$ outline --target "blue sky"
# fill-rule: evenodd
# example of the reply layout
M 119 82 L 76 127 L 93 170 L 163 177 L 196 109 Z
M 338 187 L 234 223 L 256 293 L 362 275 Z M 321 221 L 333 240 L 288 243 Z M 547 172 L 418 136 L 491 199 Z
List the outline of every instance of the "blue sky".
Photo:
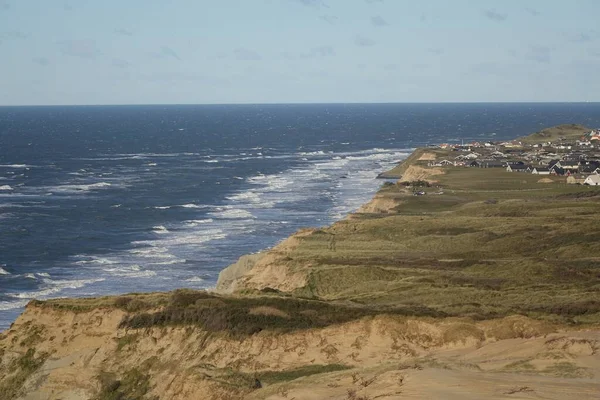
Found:
M 63 104 L 275 103 L 348 102 L 468 102 L 491 101 L 600 101 L 600 1 L 596 0 L 245 0 L 0 0 L 0 105 Z

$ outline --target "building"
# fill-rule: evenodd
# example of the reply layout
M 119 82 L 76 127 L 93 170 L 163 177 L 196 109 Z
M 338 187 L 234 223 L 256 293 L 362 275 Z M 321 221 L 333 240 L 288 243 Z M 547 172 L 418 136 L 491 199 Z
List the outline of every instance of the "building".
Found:
M 543 175 L 550 175 L 550 169 L 546 167 L 535 167 L 531 172 L 532 174 Z
M 529 166 L 521 164 L 509 164 L 507 167 L 507 172 L 530 172 L 531 170 L 531 168 Z
M 600 186 L 600 175 L 596 174 L 595 174 L 588 176 L 583 183 L 585 185 L 596 186 Z
M 575 174 L 577 175 L 572 175 L 567 177 L 567 181 L 566 179 L 567 184 L 584 184 L 586 178 L 587 177 L 583 175 L 579 175 Z

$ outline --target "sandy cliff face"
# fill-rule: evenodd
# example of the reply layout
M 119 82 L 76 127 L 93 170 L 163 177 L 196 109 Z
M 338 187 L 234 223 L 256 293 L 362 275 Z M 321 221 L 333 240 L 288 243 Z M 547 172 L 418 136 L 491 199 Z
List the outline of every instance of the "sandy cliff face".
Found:
M 264 331 L 244 338 L 235 338 L 223 333 L 211 333 L 194 326 L 139 329 L 121 329 L 119 323 L 126 312 L 114 309 L 101 309 L 79 313 L 29 305 L 26 311 L 1 339 L 0 398 L 70 400 L 121 398 L 150 399 L 292 399 L 330 399 L 419 398 L 496 398 L 511 391 L 529 397 L 533 394 L 559 399 L 567 390 L 583 399 L 593 397 L 600 388 L 596 378 L 600 372 L 600 331 L 553 333 L 553 326 L 519 317 L 481 323 L 464 320 L 434 320 L 384 316 L 373 317 L 320 329 L 311 329 L 282 334 Z M 24 359 L 33 352 L 32 360 L 40 360 L 40 366 L 30 370 Z M 24 371 L 19 387 L 12 391 L 10 384 Z M 264 380 L 262 389 L 251 388 L 255 377 Z M 125 392 L 125 397 L 109 397 L 120 390 Z M 524 371 L 530 374 L 524 377 L 515 374 Z M 310 373 L 317 365 L 319 374 Z
M 245 289 L 261 290 L 267 288 L 288 292 L 306 285 L 308 276 L 305 271 L 295 271 L 290 266 L 288 256 L 299 244 L 303 238 L 313 233 L 316 229 L 302 229 L 269 250 L 252 256 L 243 256 L 235 263 L 223 270 L 219 275 L 216 291 L 220 293 L 229 293 Z

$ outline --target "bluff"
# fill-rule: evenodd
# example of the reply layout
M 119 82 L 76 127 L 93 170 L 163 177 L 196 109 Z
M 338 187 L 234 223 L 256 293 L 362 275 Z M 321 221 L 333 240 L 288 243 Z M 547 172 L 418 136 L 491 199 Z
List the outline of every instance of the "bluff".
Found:
M 600 227 L 596 222 L 600 207 L 600 190 L 566 183 L 564 177 L 547 177 L 551 183 L 540 184 L 537 176 L 496 169 L 429 166 L 458 153 L 440 149 L 420 149 L 389 174 L 403 179 L 383 185 L 372 201 L 350 216 L 328 227 L 304 229 L 262 253 L 246 256 L 222 272 L 214 292 L 180 290 L 170 293 L 135 294 L 89 299 L 60 299 L 31 302 L 9 330 L 0 335 L 0 399 L 104 400 L 113 399 L 333 399 L 345 400 L 410 399 L 596 398 L 600 390 Z

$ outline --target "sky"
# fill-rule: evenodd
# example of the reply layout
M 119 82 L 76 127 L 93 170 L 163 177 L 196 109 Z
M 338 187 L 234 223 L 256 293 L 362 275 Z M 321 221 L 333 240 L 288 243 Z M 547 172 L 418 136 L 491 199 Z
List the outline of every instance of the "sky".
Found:
M 0 105 L 285 103 L 426 102 L 495 102 L 600 101 L 600 0 L 203 0 L 0 0 Z

